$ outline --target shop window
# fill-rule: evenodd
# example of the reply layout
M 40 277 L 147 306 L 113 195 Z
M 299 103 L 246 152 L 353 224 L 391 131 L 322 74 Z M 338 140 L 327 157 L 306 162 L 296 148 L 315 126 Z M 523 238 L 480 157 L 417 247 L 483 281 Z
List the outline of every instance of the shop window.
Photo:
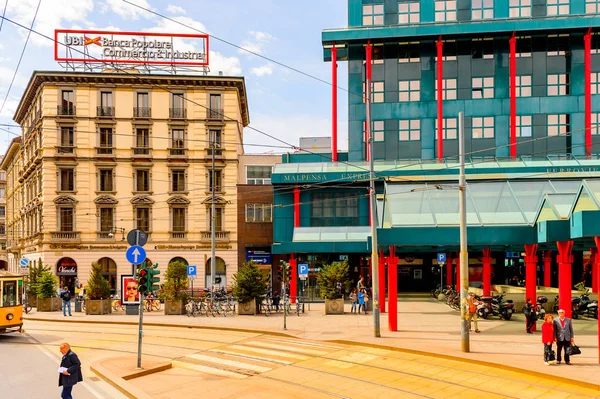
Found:
M 355 226 L 359 225 L 358 212 L 358 202 L 359 194 L 355 192 L 338 193 L 328 192 L 322 193 L 312 193 L 311 222 L 311 226 Z

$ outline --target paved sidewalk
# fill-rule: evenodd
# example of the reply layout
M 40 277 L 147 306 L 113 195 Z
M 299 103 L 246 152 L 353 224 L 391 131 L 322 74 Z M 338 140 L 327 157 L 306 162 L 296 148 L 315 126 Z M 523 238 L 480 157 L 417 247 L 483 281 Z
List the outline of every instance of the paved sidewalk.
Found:
M 597 321 L 592 319 L 574 320 L 575 339 L 583 354 L 572 358 L 573 366 L 557 365 L 545 366 L 542 359 L 543 349 L 540 332 L 526 335 L 524 317 L 516 314 L 509 322 L 495 318 L 479 321 L 481 334 L 471 334 L 471 353 L 463 353 L 460 349 L 460 326 L 458 312 L 451 310 L 444 304 L 423 296 L 400 296 L 398 307 L 399 332 L 388 332 L 387 314 L 381 314 L 381 338 L 373 337 L 373 316 L 349 314 L 324 316 L 323 304 L 306 305 L 306 313 L 299 316 L 293 314 L 287 317 L 287 330 L 283 330 L 283 314 L 248 316 L 208 317 L 166 316 L 161 312 L 144 313 L 144 322 L 151 324 L 222 329 L 234 329 L 261 332 L 269 334 L 279 333 L 309 340 L 328 341 L 345 341 L 425 352 L 483 362 L 494 363 L 500 367 L 509 366 L 554 375 L 600 386 L 598 355 Z M 122 313 L 99 316 L 87 316 L 82 313 L 74 313 L 73 317 L 63 317 L 61 312 L 38 313 L 34 311 L 24 318 L 76 322 L 137 323 L 138 316 L 127 316 Z M 538 321 L 538 330 L 542 324 Z M 345 309 L 350 311 L 350 304 Z

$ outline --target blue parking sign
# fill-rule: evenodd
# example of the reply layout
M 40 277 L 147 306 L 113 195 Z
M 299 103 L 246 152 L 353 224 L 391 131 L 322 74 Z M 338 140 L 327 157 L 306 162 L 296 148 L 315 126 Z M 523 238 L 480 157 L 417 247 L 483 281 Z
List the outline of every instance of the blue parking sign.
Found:
M 190 276 L 196 276 L 197 272 L 196 266 L 187 266 L 187 275 Z
M 298 275 L 300 276 L 304 276 L 308 277 L 308 275 L 309 269 L 308 264 L 298 264 Z
M 438 263 L 445 263 L 446 261 L 446 253 L 438 253 L 437 255 L 437 259 Z

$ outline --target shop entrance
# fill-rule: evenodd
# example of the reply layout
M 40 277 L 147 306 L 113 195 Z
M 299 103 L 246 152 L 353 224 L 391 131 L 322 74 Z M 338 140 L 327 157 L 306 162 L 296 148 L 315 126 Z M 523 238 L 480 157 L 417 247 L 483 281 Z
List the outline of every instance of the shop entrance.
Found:
M 56 274 L 59 278 L 59 286 L 62 290 L 66 286 L 71 294 L 71 295 L 75 295 L 75 285 L 77 278 L 77 263 L 73 259 L 68 257 L 60 258 L 57 263 L 56 270 Z

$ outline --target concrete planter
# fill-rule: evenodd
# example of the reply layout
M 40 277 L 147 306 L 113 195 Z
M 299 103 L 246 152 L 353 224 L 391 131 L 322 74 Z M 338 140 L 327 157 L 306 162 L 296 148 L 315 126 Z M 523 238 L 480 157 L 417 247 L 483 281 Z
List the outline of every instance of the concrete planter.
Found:
M 111 299 L 105 299 L 101 300 L 86 300 L 86 315 L 97 315 L 110 314 L 112 309 L 111 308 Z
M 185 313 L 185 306 L 183 301 L 181 300 L 166 300 L 165 303 L 165 315 L 181 315 Z
M 41 312 L 45 312 L 62 311 L 62 299 L 57 297 L 51 298 L 37 298 L 37 311 Z
M 253 300 L 252 301 L 238 304 L 238 314 L 241 315 L 256 315 L 257 308 L 256 307 L 256 302 L 257 301 Z
M 343 297 L 338 299 L 329 300 L 331 299 L 325 299 L 325 314 L 327 315 L 338 314 L 344 314 L 344 301 Z

